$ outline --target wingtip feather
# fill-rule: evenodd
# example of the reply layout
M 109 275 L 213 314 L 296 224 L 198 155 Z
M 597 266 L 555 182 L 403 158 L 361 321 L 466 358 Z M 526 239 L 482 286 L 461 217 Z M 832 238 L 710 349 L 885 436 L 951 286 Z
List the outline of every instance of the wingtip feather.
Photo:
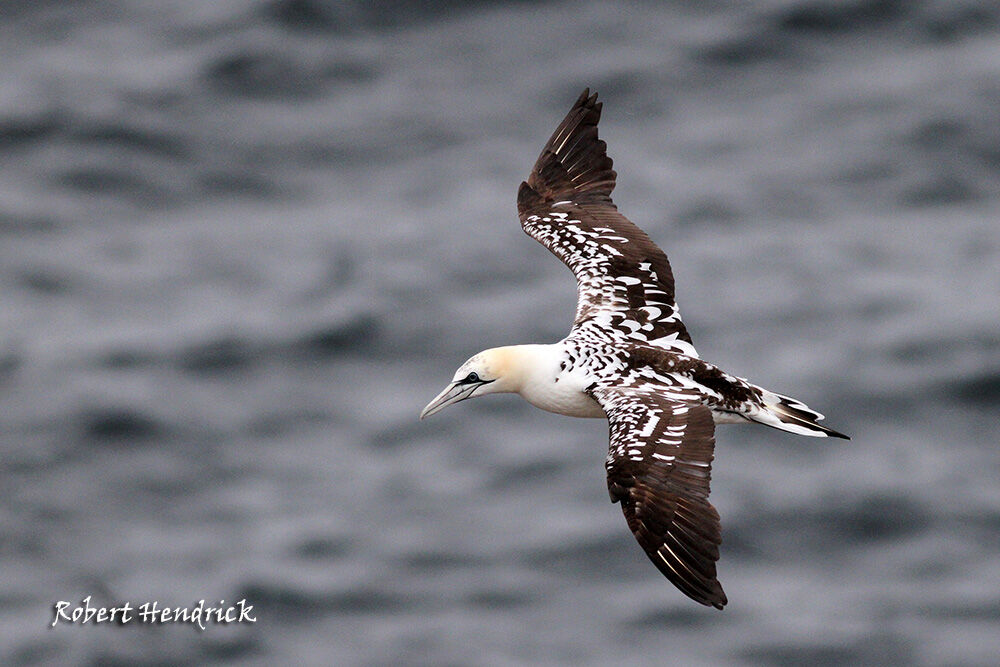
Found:
M 610 195 L 615 186 L 616 175 L 612 168 L 613 162 L 606 152 L 606 144 L 598 138 L 597 126 L 600 120 L 603 103 L 598 101 L 597 93 L 590 94 L 589 86 L 581 93 L 576 102 L 550 137 L 537 160 L 527 181 L 533 197 L 522 188 L 518 198 L 518 208 L 521 213 L 530 210 L 539 201 L 571 200 L 578 203 L 591 200 L 610 202 Z

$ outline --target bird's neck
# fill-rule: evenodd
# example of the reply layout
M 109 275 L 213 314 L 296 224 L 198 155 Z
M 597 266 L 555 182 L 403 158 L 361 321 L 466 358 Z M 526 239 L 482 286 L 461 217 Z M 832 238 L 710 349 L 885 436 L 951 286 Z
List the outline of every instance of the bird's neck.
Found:
M 501 391 L 518 393 L 526 397 L 540 388 L 554 383 L 560 369 L 563 353 L 560 345 L 525 344 L 495 348 L 495 357 L 501 366 L 499 373 L 504 379 Z
M 560 414 L 577 417 L 604 417 L 604 411 L 585 390 L 594 380 L 582 372 L 565 372 L 566 350 L 562 343 L 548 345 L 522 345 L 505 348 L 503 354 L 508 363 L 507 372 L 510 377 L 510 386 L 499 391 L 513 391 L 538 408 Z

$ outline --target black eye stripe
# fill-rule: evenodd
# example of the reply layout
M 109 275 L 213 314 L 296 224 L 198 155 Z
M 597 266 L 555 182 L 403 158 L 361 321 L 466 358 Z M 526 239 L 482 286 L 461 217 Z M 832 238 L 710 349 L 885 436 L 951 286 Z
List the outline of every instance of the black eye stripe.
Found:
M 467 386 L 468 385 L 485 385 L 493 382 L 496 380 L 487 380 L 483 379 L 475 372 L 470 372 L 465 378 L 455 381 L 457 385 Z

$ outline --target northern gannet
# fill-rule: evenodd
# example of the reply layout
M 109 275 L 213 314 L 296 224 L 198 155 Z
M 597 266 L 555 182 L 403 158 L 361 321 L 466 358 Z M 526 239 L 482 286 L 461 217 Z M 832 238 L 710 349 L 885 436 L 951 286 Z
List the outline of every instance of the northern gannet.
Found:
M 708 501 L 715 423 L 755 422 L 801 435 L 848 437 L 817 423 L 824 416 L 795 399 L 766 390 L 700 359 L 675 305 L 674 281 L 667 257 L 646 234 L 621 214 L 610 198 L 617 176 L 597 130 L 602 104 L 586 89 L 546 144 L 526 182 L 521 183 L 516 201 L 523 230 L 569 266 L 578 281 L 578 305 L 570 335 L 555 344 L 517 345 L 483 350 L 461 365 L 449 385 L 422 410 L 421 419 L 463 400 L 493 393 L 514 392 L 543 410 L 576 417 L 607 417 L 611 441 L 605 465 L 611 502 L 620 502 L 629 527 L 653 563 L 682 592 L 699 603 L 722 609 L 728 600 L 715 574 L 721 536 L 719 513 Z

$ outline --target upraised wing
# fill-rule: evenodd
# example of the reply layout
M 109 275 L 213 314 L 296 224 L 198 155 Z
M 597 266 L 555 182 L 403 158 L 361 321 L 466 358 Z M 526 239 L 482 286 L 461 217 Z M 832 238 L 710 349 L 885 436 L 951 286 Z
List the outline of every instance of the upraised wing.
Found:
M 714 455 L 714 424 L 710 409 L 702 404 L 677 400 L 647 389 L 605 387 L 592 389 L 592 394 L 605 410 L 610 423 L 610 446 L 606 463 L 609 492 L 613 502 L 620 502 L 627 522 L 639 543 L 656 566 L 678 589 L 697 602 L 721 609 L 728 601 L 716 574 L 721 534 L 719 515 L 708 501 L 711 465 Z
M 578 300 L 574 329 L 601 338 L 611 337 L 655 346 L 693 356 L 697 354 L 675 304 L 673 275 L 667 257 L 646 234 L 618 211 L 610 196 L 615 184 L 616 175 L 604 141 L 599 139 L 597 130 L 602 104 L 586 89 L 544 147 L 527 181 L 521 184 L 518 194 L 518 210 L 523 229 L 557 256 L 573 271 L 578 283 Z

